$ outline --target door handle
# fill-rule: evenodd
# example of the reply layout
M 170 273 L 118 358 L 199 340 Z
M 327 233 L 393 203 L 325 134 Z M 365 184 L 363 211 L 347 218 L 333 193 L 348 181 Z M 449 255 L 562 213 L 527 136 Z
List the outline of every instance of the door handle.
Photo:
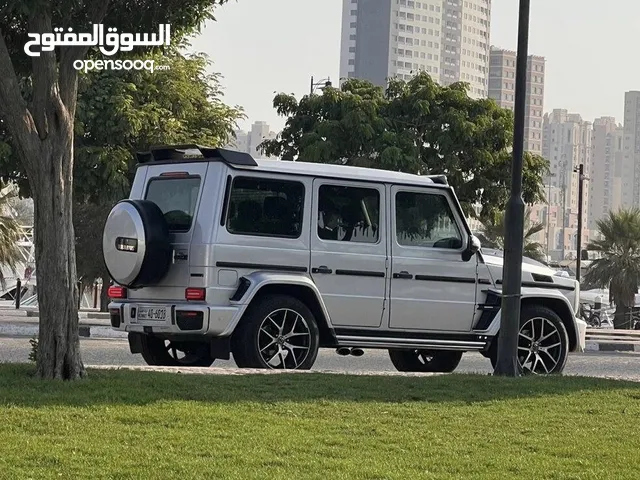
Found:
M 325 266 L 319 266 L 321 267 L 316 267 L 312 268 L 312 273 L 327 274 L 331 274 L 332 272 L 332 270 Z
M 401 272 L 393 274 L 393 278 L 398 279 L 412 279 L 413 277 L 413 275 L 405 271 L 401 271 Z

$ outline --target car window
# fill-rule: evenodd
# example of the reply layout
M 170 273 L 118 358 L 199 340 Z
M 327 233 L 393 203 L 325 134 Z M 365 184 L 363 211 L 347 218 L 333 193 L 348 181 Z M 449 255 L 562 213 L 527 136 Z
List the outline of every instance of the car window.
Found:
M 228 231 L 233 234 L 298 238 L 302 230 L 305 191 L 303 183 L 298 182 L 259 178 L 239 177 L 233 180 L 229 202 L 228 215 L 226 223 Z
M 200 177 L 173 177 L 161 178 L 152 178 L 148 184 L 145 198 L 157 204 L 163 213 L 169 227 L 169 231 L 180 232 L 186 232 L 190 230 L 196 206 L 201 181 Z
M 380 193 L 375 189 L 333 185 L 323 185 L 319 188 L 318 207 L 318 222 L 317 233 L 320 239 L 349 242 L 377 243 L 379 239 Z
M 410 246 L 453 249 L 462 249 L 462 237 L 449 203 L 444 195 L 414 192 L 397 192 L 395 205 L 396 219 L 396 235 L 398 243 L 404 246 Z

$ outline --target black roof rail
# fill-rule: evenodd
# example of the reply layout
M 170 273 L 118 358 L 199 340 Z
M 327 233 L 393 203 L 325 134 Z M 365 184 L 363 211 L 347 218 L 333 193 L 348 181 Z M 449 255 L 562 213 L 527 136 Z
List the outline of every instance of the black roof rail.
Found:
M 258 164 L 249 153 L 220 148 L 216 148 L 201 146 L 193 144 L 188 144 L 184 145 L 175 145 L 151 146 L 148 152 L 138 152 L 136 155 L 139 164 L 154 162 L 169 162 L 173 161 L 180 162 L 193 158 L 204 160 L 219 160 L 230 165 L 243 166 L 257 166 Z M 198 157 L 188 153 L 188 150 L 195 150 L 199 152 Z

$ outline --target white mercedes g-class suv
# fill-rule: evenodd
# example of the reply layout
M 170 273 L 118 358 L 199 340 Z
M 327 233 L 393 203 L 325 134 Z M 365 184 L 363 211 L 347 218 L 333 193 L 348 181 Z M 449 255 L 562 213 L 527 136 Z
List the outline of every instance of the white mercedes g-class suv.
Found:
M 478 351 L 495 363 L 500 323 L 502 257 L 482 253 L 478 239 L 472 235 L 454 192 L 444 176 L 420 176 L 381 170 L 313 163 L 255 160 L 247 153 L 189 145 L 157 147 L 138 155 L 139 163 L 129 198 L 115 205 L 106 222 L 103 237 L 103 256 L 114 283 L 109 289 L 111 326 L 128 334 L 131 353 L 140 353 L 150 365 L 209 366 L 217 359 L 233 359 L 240 368 L 310 369 L 320 348 L 331 348 L 343 355 L 363 355 L 363 349 L 387 349 L 394 365 L 399 371 L 448 372 L 455 370 L 464 351 Z M 524 262 L 522 269 L 522 308 L 518 350 L 522 371 L 537 373 L 561 373 L 570 352 L 584 349 L 586 324 L 577 318 L 580 285 L 575 280 L 554 276 L 554 271 L 534 262 Z

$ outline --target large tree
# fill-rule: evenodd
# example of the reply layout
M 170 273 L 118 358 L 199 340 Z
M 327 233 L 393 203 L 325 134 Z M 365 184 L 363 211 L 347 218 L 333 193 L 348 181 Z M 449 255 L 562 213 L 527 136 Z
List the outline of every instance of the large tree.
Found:
M 114 27 L 120 32 L 150 33 L 157 31 L 159 24 L 170 24 L 174 39 L 192 32 L 204 21 L 211 18 L 214 6 L 227 0 L 78 0 L 0 0 L 0 120 L 13 152 L 18 156 L 27 174 L 35 208 L 35 236 L 38 277 L 37 291 L 40 309 L 40 328 L 37 373 L 44 378 L 74 379 L 85 375 L 85 369 L 80 356 L 78 330 L 78 294 L 75 261 L 75 238 L 72 219 L 74 148 L 74 129 L 77 104 L 78 76 L 74 63 L 87 57 L 90 46 L 62 46 L 30 58 L 23 50 L 30 34 L 51 34 L 55 27 L 72 28 L 74 32 L 92 32 L 92 24 L 104 24 L 105 28 Z
M 589 266 L 585 275 L 584 282 L 597 288 L 610 288 L 610 299 L 615 303 L 616 309 L 614 319 L 614 328 L 621 329 L 630 329 L 634 327 L 631 321 L 631 312 L 635 304 L 635 298 L 640 282 L 640 210 L 636 208 L 611 212 L 604 218 L 598 221 L 597 225 L 601 238 L 590 243 L 586 248 L 590 251 L 594 251 L 597 257 Z
M 265 141 L 262 146 L 266 154 L 280 156 L 284 159 L 362 166 L 421 174 L 446 174 L 468 214 L 473 216 L 473 203 L 482 203 L 482 216 L 488 218 L 505 207 L 510 185 L 511 147 L 513 139 L 513 114 L 489 99 L 471 99 L 467 93 L 468 84 L 456 83 L 446 87 L 436 84 L 427 73 L 420 73 L 408 81 L 391 79 L 386 90 L 360 79 L 349 79 L 339 88 L 325 88 L 322 95 L 306 95 L 299 102 L 292 95 L 280 94 L 274 98 L 274 106 L 280 115 L 288 117 L 285 128 L 276 139 Z M 523 197 L 528 204 L 544 199 L 542 176 L 548 171 L 548 162 L 541 157 L 527 153 L 524 160 Z

